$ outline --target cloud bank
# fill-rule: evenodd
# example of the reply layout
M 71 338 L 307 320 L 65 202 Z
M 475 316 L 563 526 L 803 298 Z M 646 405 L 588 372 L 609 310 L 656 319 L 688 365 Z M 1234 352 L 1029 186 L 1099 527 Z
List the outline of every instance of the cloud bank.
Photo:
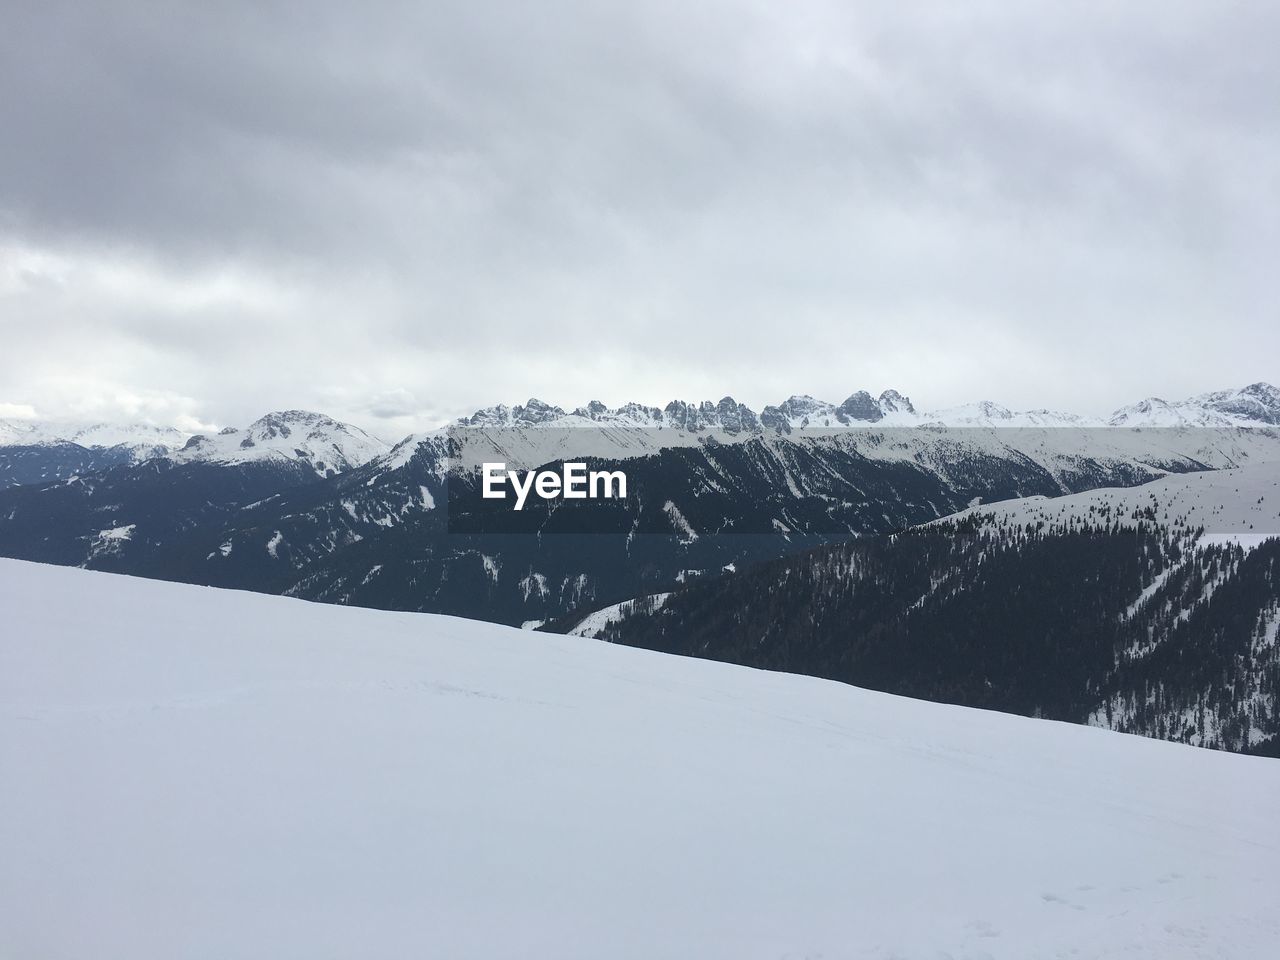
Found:
M 0 38 L 0 404 L 44 414 L 240 423 L 270 408 L 312 406 L 392 437 L 491 402 L 540 397 L 563 405 L 734 396 L 758 407 L 799 391 L 838 400 L 858 388 L 898 387 L 929 407 L 979 398 L 1100 412 L 1151 393 L 1174 396 L 1280 376 L 1258 365 L 1280 354 L 1273 263 L 1280 248 L 1280 68 L 1280 8 L 1264 4 L 973 2 L 608 4 L 555 0 L 541 5 L 477 3 L 95 5 L 19 2 Z

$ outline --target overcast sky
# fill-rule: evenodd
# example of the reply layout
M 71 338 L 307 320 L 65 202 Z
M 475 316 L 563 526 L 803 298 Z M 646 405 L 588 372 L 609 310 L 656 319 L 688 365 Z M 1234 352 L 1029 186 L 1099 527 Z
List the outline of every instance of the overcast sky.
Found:
M 838 402 L 856 389 L 897 388 L 927 408 L 983 398 L 1097 414 L 1148 395 L 1172 398 L 1258 380 L 1279 381 L 1280 137 L 1280 4 L 1260 2 L 722 2 L 360 3 L 71 3 L 7 3 L 0 45 L 0 414 L 139 419 L 183 424 L 241 424 L 272 408 L 316 408 L 393 438 L 483 405 L 539 397 L 561 405 L 713 399 L 730 394 L 757 407 L 802 392 Z

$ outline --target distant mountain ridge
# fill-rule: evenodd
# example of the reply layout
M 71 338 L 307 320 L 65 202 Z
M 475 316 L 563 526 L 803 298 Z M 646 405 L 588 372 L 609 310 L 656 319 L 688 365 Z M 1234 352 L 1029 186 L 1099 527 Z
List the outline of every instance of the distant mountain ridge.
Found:
M 950 514 L 972 503 L 1142 483 L 1165 474 L 1280 461 L 1280 430 L 1259 422 L 1257 430 L 1172 431 L 938 427 L 901 394 L 887 390 L 878 397 L 859 391 L 838 406 L 798 397 L 758 415 L 735 401 L 610 409 L 596 402 L 571 413 L 542 402 L 481 410 L 454 429 L 413 436 L 391 448 L 356 428 L 305 410 L 269 414 L 243 429 L 193 437 L 179 450 L 144 461 L 88 469 L 73 461 L 66 479 L 13 486 L 0 493 L 0 555 L 274 592 L 340 603 L 440 612 L 520 623 L 551 618 L 661 590 L 833 539 L 881 534 Z M 628 464 L 629 502 L 618 512 L 558 511 L 542 500 L 519 515 L 519 524 L 499 535 L 469 463 L 476 452 L 530 468 L 569 458 Z M 965 415 L 1008 424 L 1003 408 L 981 403 Z M 816 428 L 880 412 L 870 429 Z M 1240 391 L 1225 391 L 1215 402 L 1232 404 Z
M 135 464 L 162 458 L 177 463 L 203 462 L 222 465 L 294 461 L 304 464 L 322 477 L 344 472 L 389 452 L 391 445 L 361 429 L 322 414 L 298 410 L 270 412 L 244 428 L 227 427 L 213 435 L 191 434 L 174 428 L 142 424 L 116 425 L 101 423 L 87 425 L 39 421 L 0 421 L 0 489 L 11 486 L 60 480 L 116 466 Z
M 120 425 L 100 422 L 87 424 L 46 421 L 0 420 L 0 489 L 17 485 L 45 482 L 119 465 L 137 463 L 166 454 L 186 441 L 188 435 L 174 428 L 142 424 Z
M 593 428 L 596 441 L 576 453 L 608 457 L 621 449 L 636 455 L 669 447 L 695 445 L 711 434 L 723 441 L 755 437 L 805 435 L 849 429 L 930 427 L 975 428 L 1208 428 L 1275 427 L 1280 424 L 1280 389 L 1262 381 L 1244 387 L 1210 392 L 1173 403 L 1152 397 L 1100 418 L 1047 410 L 1015 411 L 989 400 L 931 412 L 918 410 L 908 396 L 890 388 L 875 396 L 861 389 L 837 404 L 798 394 L 758 412 L 728 396 L 716 402 L 672 401 L 662 408 L 631 402 L 612 409 L 597 400 L 569 411 L 535 398 L 513 407 L 499 404 L 457 419 L 451 427 L 481 431 Z M 116 467 L 163 459 L 175 464 L 205 463 L 217 466 L 298 464 L 305 474 L 325 478 L 373 463 L 384 471 L 402 468 L 424 444 L 439 446 L 449 428 L 410 435 L 393 446 L 360 428 L 314 411 L 286 410 L 269 413 L 243 428 L 228 427 L 207 436 L 156 425 L 0 420 L 0 488 L 63 481 Z
M 0 445 L 26 445 L 44 443 L 71 442 L 86 447 L 174 447 L 184 443 L 189 434 L 172 427 L 146 424 L 117 424 L 105 422 L 82 423 L 30 420 L 0 420 Z
M 137 462 L 70 442 L 0 448 L 0 467 L 22 468 L 40 479 L 0 489 L 0 555 L 336 603 L 580 629 L 587 615 L 616 622 L 608 639 L 861 682 L 904 693 L 1093 722 L 1101 709 L 1107 725 L 1232 749 L 1259 749 L 1280 735 L 1274 711 L 1274 543 L 1242 552 L 1273 527 L 1276 493 L 1230 471 L 1255 468 L 1266 483 L 1280 476 L 1276 389 L 1257 383 L 1172 404 L 1150 401 L 1119 413 L 1111 430 L 1086 418 L 979 403 L 938 414 L 921 413 L 901 393 L 857 391 L 839 405 L 798 396 L 758 413 L 735 401 L 563 409 L 539 401 L 482 410 L 449 428 L 407 438 L 394 446 L 322 414 L 293 410 L 268 414 L 246 427 L 191 437 L 181 448 Z M 626 501 L 576 503 L 536 500 L 518 515 L 483 499 L 473 453 L 533 467 L 571 459 L 626 466 Z M 1185 675 L 1175 660 L 1194 645 L 1228 680 Z M 1159 653 L 1150 668 L 1133 664 L 1146 624 L 1159 631 Z M 1222 714 L 1228 687 L 1251 690 L 1248 713 Z M 1222 533 L 1229 503 L 1242 510 L 1228 540 L 1204 539 L 1193 530 Z M 879 639 L 869 646 L 847 645 L 854 615 Z M 1153 485 L 1177 474 L 1192 477 L 1157 503 Z M 932 588 L 952 569 L 968 571 L 959 592 Z M 1082 663 L 1090 669 L 1067 684 L 1054 677 Z M 1166 684 L 1148 709 L 1142 684 Z M 734 631 L 721 630 L 721 615 L 740 615 Z M 1111 487 L 1094 499 L 1062 496 Z M 1143 622 L 1127 613 L 1144 596 Z M 980 506 L 1018 498 L 1016 508 Z M 1054 517 L 1077 504 L 1064 527 Z M 951 664 L 939 676 L 939 649 Z M 765 634 L 774 621 L 791 632 Z
M 511 408 L 501 404 L 485 408 L 454 422 L 463 427 L 620 426 L 691 431 L 720 430 L 728 433 L 828 429 L 845 427 L 941 425 L 951 427 L 1239 427 L 1280 425 L 1280 390 L 1264 381 L 1243 387 L 1212 392 L 1173 402 L 1151 397 L 1121 408 L 1106 418 L 1045 409 L 1017 411 L 988 400 L 932 411 L 918 411 L 909 397 L 892 388 L 875 395 L 860 389 L 838 404 L 805 395 L 794 395 L 775 405 L 765 406 L 759 413 L 728 395 L 718 401 L 691 402 L 674 400 L 662 408 L 631 402 L 613 409 L 597 400 L 569 411 L 535 398 Z
M 1233 426 L 1280 425 L 1280 389 L 1266 382 L 1206 393 L 1175 402 L 1153 397 L 1122 407 L 1106 418 L 1045 409 L 1015 411 L 989 399 L 932 411 L 917 411 L 910 398 L 891 388 L 874 397 L 868 390 L 857 390 L 839 404 L 797 394 L 757 412 L 729 396 L 713 402 L 673 400 L 663 407 L 630 402 L 612 409 L 597 399 L 569 411 L 536 398 L 514 406 L 495 404 L 454 420 L 454 426 L 477 427 L 622 425 L 696 431 L 715 428 L 729 433 L 868 425 L 903 426 L 938 424 L 949 426 Z M 169 426 L 0 419 L 0 448 L 74 443 L 86 448 L 128 447 L 142 458 L 177 451 L 197 439 L 200 458 L 250 459 L 219 438 L 236 433 L 240 451 L 283 436 L 283 431 L 305 430 L 308 436 L 325 444 L 324 431 L 338 435 L 350 445 L 341 458 L 355 466 L 388 451 L 391 446 L 359 428 L 308 410 L 272 411 L 245 428 L 226 427 L 212 438 Z M 266 442 L 263 451 L 283 450 L 288 444 Z M 255 440 L 250 447 L 242 445 L 246 438 Z
M 190 438 L 182 448 L 166 456 L 178 463 L 203 462 L 228 464 L 267 460 L 300 461 L 309 464 L 319 476 L 331 476 L 364 464 L 390 451 L 390 445 L 355 426 L 343 423 L 322 414 L 297 409 L 266 414 L 243 429 L 228 427 L 211 436 L 197 435 Z
M 1170 403 L 1157 398 L 1149 398 L 1137 404 L 1117 410 L 1106 422 L 1112 426 L 1201 426 L 1280 425 L 1280 390 L 1268 383 L 1258 382 L 1244 387 L 1207 393 L 1181 401 Z

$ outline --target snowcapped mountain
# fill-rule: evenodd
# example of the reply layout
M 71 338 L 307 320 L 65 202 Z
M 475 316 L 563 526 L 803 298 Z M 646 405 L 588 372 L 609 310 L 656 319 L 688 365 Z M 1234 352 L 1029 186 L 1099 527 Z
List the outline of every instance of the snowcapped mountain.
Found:
M 878 397 L 859 391 L 837 406 L 795 397 L 759 416 L 735 401 L 610 409 L 594 403 L 570 412 L 539 402 L 480 411 L 453 428 L 408 438 L 394 447 L 320 414 L 291 411 L 270 414 L 244 429 L 193 438 L 182 449 L 135 464 L 87 461 L 78 445 L 65 445 L 66 458 L 50 468 L 51 447 L 4 448 L 0 468 L 18 475 L 18 485 L 0 491 L 0 555 L 286 594 L 329 602 L 448 613 L 515 623 L 563 618 L 842 538 L 874 536 L 933 520 L 979 501 L 1068 494 L 1103 487 L 1128 487 L 1174 473 L 1280 461 L 1280 430 L 1262 423 L 1259 429 L 1091 429 L 1045 415 L 1032 426 L 1008 426 L 1030 416 L 983 403 L 951 416 L 955 422 L 989 424 L 950 429 L 922 414 L 902 395 L 887 390 Z M 519 529 L 493 525 L 493 501 L 481 502 L 475 461 L 500 460 L 524 468 L 584 457 L 625 465 L 631 484 L 628 500 L 611 513 L 538 500 L 520 514 Z M 1210 396 L 1211 403 L 1240 405 L 1239 391 Z M 855 421 L 873 429 L 844 429 Z
M 988 400 L 932 411 L 918 411 L 909 398 L 890 388 L 877 396 L 859 389 L 838 405 L 806 395 L 794 395 L 776 405 L 765 406 L 759 414 L 730 397 L 696 403 L 675 400 L 661 408 L 631 402 L 613 410 L 597 400 L 570 412 L 536 399 L 511 408 L 502 405 L 486 408 L 456 422 L 463 427 L 571 427 L 611 425 L 692 432 L 718 430 L 730 435 L 845 428 L 937 425 L 956 428 L 1149 427 L 1252 427 L 1280 425 L 1280 390 L 1263 382 L 1246 387 L 1209 393 L 1173 403 L 1152 398 L 1116 411 L 1109 416 L 1095 416 L 1043 409 L 1016 411 Z
M 905 397 L 887 392 L 877 398 L 855 393 L 838 410 L 807 400 L 787 403 L 779 429 L 753 426 L 752 413 L 733 401 L 610 409 L 594 403 L 571 413 L 537 402 L 482 411 L 452 429 L 409 438 L 392 448 L 324 416 L 295 412 L 268 415 L 245 430 L 192 439 L 184 449 L 129 468 L 76 474 L 76 482 L 0 490 L 0 555 L 273 592 L 338 603 L 449 613 L 515 623 L 550 619 L 643 595 L 836 539 L 881 534 L 944 516 L 973 502 L 1138 484 L 1167 474 L 1280 460 L 1280 431 L 1262 430 L 1174 431 L 1043 427 L 949 429 L 930 422 L 894 427 L 913 407 Z M 585 457 L 628 465 L 630 500 L 607 517 L 538 501 L 522 512 L 519 530 L 502 527 L 479 497 L 477 463 L 498 460 L 523 468 Z M 869 415 L 872 402 L 882 414 L 874 429 L 822 429 L 812 426 L 821 417 Z
M 0 445 L 51 443 L 77 443 L 83 447 L 172 447 L 185 443 L 189 435 L 169 426 L 156 426 L 149 424 L 75 424 L 71 422 L 44 420 L 0 420 Z
M 922 415 L 917 422 L 922 423 L 932 423 L 953 428 L 968 427 L 1009 428 L 1100 427 L 1106 425 L 1104 419 L 1044 409 L 1025 411 L 1015 411 L 994 402 L 982 401 L 950 408 Z
M 12 486 L 55 481 L 124 464 L 137 463 L 152 457 L 164 455 L 187 440 L 187 436 L 176 429 L 143 424 L 117 425 L 102 423 L 84 425 L 65 422 L 0 420 L 0 489 Z
M 0 604 L 13 628 L 0 633 L 0 767 L 5 771 L 0 868 L 0 955 L 247 960 L 264 954 L 398 960 L 407 956 L 747 960 L 786 957 L 1138 957 L 1270 960 L 1280 939 L 1280 868 L 1274 823 L 1280 764 L 1090 729 L 890 696 L 840 684 L 443 617 L 393 614 L 0 561 Z
M 1176 474 L 1280 465 L 1280 430 L 1262 423 L 1259 429 L 1094 429 L 1059 425 L 951 429 L 929 421 L 897 428 L 894 418 L 911 415 L 905 398 L 854 394 L 839 410 L 804 397 L 786 404 L 784 429 L 751 428 L 749 413 L 733 402 L 565 411 L 535 403 L 481 412 L 461 429 L 475 450 L 526 467 L 586 456 L 626 465 L 630 488 L 625 502 L 574 505 L 538 499 L 517 515 L 483 500 L 455 429 L 408 439 L 391 448 L 317 413 L 273 413 L 245 429 L 194 439 L 176 454 L 0 492 L 0 554 L 115 572 L 262 591 L 345 605 L 444 613 L 516 624 L 539 620 L 566 629 L 591 612 L 655 594 L 671 594 L 662 614 L 679 620 L 690 653 L 852 680 L 841 633 L 756 643 L 744 652 L 717 617 L 727 609 L 750 615 L 756 640 L 769 636 L 758 603 L 792 605 L 798 622 L 827 607 L 795 584 L 745 578 L 750 568 L 801 553 L 880 543 L 889 535 L 983 503 L 1024 497 L 1017 509 L 1047 511 L 1015 529 L 962 512 L 957 522 L 979 526 L 1003 544 L 1035 526 L 1037 541 L 1026 557 L 1011 547 L 978 571 L 970 597 L 1017 595 L 1073 625 L 1072 644 L 1115 634 L 1117 619 L 1088 621 L 1046 588 L 1061 569 L 1056 551 L 1079 551 L 1078 530 L 1107 517 L 1099 568 L 1080 560 L 1081 577 L 1106 585 L 1106 606 L 1071 592 L 1072 603 L 1118 618 L 1165 568 L 1180 571 L 1163 585 L 1170 617 L 1159 621 L 1164 651 L 1206 641 L 1176 616 L 1215 617 L 1194 592 L 1201 574 L 1177 559 L 1191 548 L 1188 531 L 1209 516 L 1221 521 L 1225 499 L 1190 514 L 1177 502 L 1119 490 L 1080 501 L 1081 518 L 1061 495 L 1158 481 L 1177 488 Z M 1102 709 L 1104 682 L 1116 725 L 1139 732 L 1240 748 L 1241 736 L 1270 735 L 1269 720 L 1228 714 L 1230 723 L 1191 722 L 1171 708 L 1137 712 L 1134 683 L 1168 681 L 1167 665 L 1145 676 L 1110 672 L 1126 647 L 1092 649 L 1092 674 L 1077 687 L 1040 689 L 1037 699 L 1017 699 L 1030 683 L 1016 657 L 1003 678 L 967 674 L 961 657 L 944 676 L 915 671 L 933 651 L 879 676 L 888 690 L 1082 721 Z M 1232 574 L 1253 620 L 1244 626 L 1267 636 L 1269 583 L 1256 555 L 1246 560 L 1231 552 L 1265 529 L 1272 496 L 1246 483 L 1240 504 L 1255 527 L 1227 529 L 1235 538 L 1194 548 Z M 1006 631 L 1026 631 L 1026 652 L 1058 635 L 1030 611 L 1018 622 L 993 598 L 981 617 L 950 602 L 927 608 L 927 629 L 952 638 L 988 620 Z M 987 557 L 985 540 L 930 532 L 933 567 L 904 547 L 875 560 L 910 581 Z M 913 614 L 900 593 L 882 596 L 876 637 L 900 637 Z M 872 400 L 883 413 L 874 429 L 816 429 L 815 420 L 867 412 Z M 1222 682 L 1179 678 L 1176 697 L 1209 696 Z M 1169 525 L 1127 525 L 1121 518 L 1151 508 Z M 1062 657 L 1064 671 L 1079 651 L 1060 637 L 1043 657 Z M 1248 637 L 1236 637 L 1246 663 L 1269 669 Z M 965 416 L 1009 421 L 994 405 L 979 405 Z M 625 635 L 625 642 L 666 644 L 668 635 Z M 892 572 L 857 593 L 863 599 L 900 576 Z M 855 614 L 837 605 L 828 615 L 837 627 Z M 1241 684 L 1270 682 L 1250 666 Z M 633 630 L 644 618 L 633 618 L 610 629 Z M 1047 512 L 1068 510 L 1066 528 Z M 697 610 L 686 607 L 697 595 L 710 598 Z M 821 587 L 823 571 L 803 568 Z
M 457 421 L 457 425 L 466 427 L 587 426 L 614 426 L 681 431 L 686 432 L 719 431 L 729 435 L 758 433 L 773 430 L 785 433 L 805 428 L 836 427 L 875 423 L 887 425 L 904 425 L 916 422 L 917 414 L 909 399 L 893 390 L 886 390 L 878 400 L 865 391 L 858 391 L 838 406 L 806 396 L 793 396 L 775 406 L 767 406 L 759 413 L 727 396 L 718 401 L 691 402 L 675 400 L 660 408 L 631 402 L 613 410 L 597 400 L 569 412 L 536 399 L 511 408 L 501 405 L 484 409 Z
M 476 428 L 505 428 L 539 426 L 572 427 L 613 427 L 659 429 L 692 432 L 707 430 L 720 430 L 730 434 L 760 430 L 760 420 L 752 410 L 727 396 L 717 403 L 706 401 L 699 403 L 672 401 L 662 408 L 629 403 L 612 410 L 597 400 L 569 412 L 536 399 L 531 399 L 525 404 L 509 408 L 503 405 L 486 408 L 456 422 L 458 426 Z
M 569 411 L 535 398 L 513 407 L 497 404 L 456 420 L 451 427 L 409 436 L 373 462 L 382 474 L 401 468 L 421 450 L 442 464 L 449 436 L 463 445 L 464 453 L 452 461 L 456 467 L 497 459 L 532 467 L 566 455 L 618 460 L 648 455 L 668 448 L 693 447 L 708 441 L 735 443 L 762 437 L 802 438 L 841 432 L 857 434 L 914 427 L 1023 432 L 1022 436 L 965 437 L 963 442 L 990 456 L 992 448 L 1041 449 L 1035 459 L 1054 470 L 1073 469 L 1076 461 L 1094 454 L 1115 463 L 1134 459 L 1149 464 L 1189 458 L 1211 468 L 1236 465 L 1268 452 L 1274 445 L 1267 439 L 1222 435 L 1203 437 L 1190 434 L 1175 438 L 1129 437 L 1107 441 L 1088 431 L 1106 427 L 1272 427 L 1272 401 L 1280 391 L 1263 383 L 1207 395 L 1182 402 L 1185 411 L 1201 410 L 1199 419 L 1169 419 L 1149 406 L 1135 405 L 1106 418 L 1042 409 L 1015 411 L 989 400 L 923 413 L 902 393 L 889 388 L 876 397 L 862 389 L 838 405 L 800 394 L 757 412 L 728 396 L 717 402 L 670 401 L 664 408 L 630 402 L 614 409 L 597 400 Z M 887 444 L 880 440 L 852 441 L 860 455 L 937 464 L 956 455 L 936 452 L 946 442 L 926 431 L 911 437 L 904 431 Z M 1227 408 L 1236 411 L 1230 420 L 1224 419 Z M 1044 436 L 1026 431 L 1048 431 Z
M 174 463 L 206 463 L 220 465 L 256 463 L 300 463 L 322 478 L 344 472 L 389 452 L 390 445 L 354 426 L 317 413 L 293 410 L 269 413 L 244 429 L 228 427 L 211 436 L 187 434 L 174 428 L 140 424 L 80 424 L 50 421 L 0 421 L 0 488 L 58 481 L 106 469 L 161 458 Z
M 35 442 L 32 438 L 34 432 L 34 424 L 28 421 L 16 421 L 0 419 L 0 446 L 4 446 Z
M 874 424 L 885 425 L 903 425 L 916 422 L 917 415 L 911 401 L 894 390 L 887 390 L 877 399 L 863 389 L 851 395 L 838 406 L 806 396 L 793 396 L 776 406 L 766 406 L 760 416 L 761 427 L 783 433 L 810 428 L 833 428 Z
M 195 435 L 180 449 L 167 455 L 176 463 L 198 462 L 224 464 L 269 461 L 295 461 L 307 464 L 320 476 L 331 476 L 351 469 L 389 452 L 390 445 L 358 428 L 321 414 L 306 411 L 290 410 L 267 414 L 243 429 L 229 427 L 212 436 Z
M 191 435 L 172 427 L 137 424 L 118 425 L 107 423 L 97 423 L 77 428 L 69 428 L 61 437 L 86 447 L 125 447 L 134 452 L 137 460 L 181 446 Z
M 1156 398 L 1150 398 L 1116 411 L 1107 421 L 1111 426 L 1194 427 L 1280 426 L 1280 390 L 1270 384 L 1259 382 L 1242 388 L 1212 392 L 1172 403 Z
M 597 400 L 569 411 L 534 398 L 517 406 L 495 405 L 458 419 L 453 426 L 472 429 L 575 428 L 610 428 L 628 432 L 613 435 L 615 441 L 635 443 L 638 430 L 662 430 L 662 438 L 643 445 L 652 448 L 696 443 L 700 434 L 715 433 L 723 442 L 769 433 L 785 435 L 813 430 L 874 427 L 943 426 L 956 428 L 1151 427 L 1241 427 L 1280 426 L 1280 390 L 1266 383 L 1214 392 L 1172 403 L 1152 398 L 1099 417 L 1039 409 L 1018 412 L 988 400 L 934 411 L 918 411 L 909 398 L 890 388 L 877 396 L 860 389 L 838 404 L 799 394 L 758 412 L 728 396 L 716 402 L 671 401 L 664 408 L 631 402 L 612 409 Z M 242 431 L 230 427 L 213 436 L 191 436 L 169 427 L 0 420 L 0 486 L 65 478 L 83 470 L 173 454 L 174 460 L 237 463 L 259 458 L 305 460 L 314 463 L 319 475 L 343 471 L 381 457 L 399 466 L 421 442 L 439 441 L 440 430 L 409 437 L 393 454 L 389 445 L 358 428 L 320 414 L 294 410 L 270 413 Z M 14 448 L 64 447 L 44 455 L 26 449 L 22 467 L 6 466 Z M 87 456 L 64 448 L 71 443 L 91 451 L 112 450 L 111 456 Z M 584 452 L 605 457 L 616 452 L 608 443 L 604 449 Z
M 88 448 L 104 448 L 123 447 L 135 452 L 137 460 L 183 445 L 190 435 L 175 428 L 145 424 L 116 424 L 106 423 L 78 424 L 69 422 L 0 420 L 0 446 L 33 445 L 64 443 L 73 443 Z

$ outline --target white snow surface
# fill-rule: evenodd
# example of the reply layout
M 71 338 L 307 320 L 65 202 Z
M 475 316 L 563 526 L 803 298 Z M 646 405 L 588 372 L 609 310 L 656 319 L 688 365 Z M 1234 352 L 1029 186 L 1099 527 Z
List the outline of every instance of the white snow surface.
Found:
M 340 607 L 0 560 L 0 771 L 0 956 L 120 960 L 236 960 L 240 958 L 784 958 L 1275 958 L 1280 946 L 1280 762 L 1220 753 L 1086 728 L 898 698 L 817 680 L 448 618 Z

